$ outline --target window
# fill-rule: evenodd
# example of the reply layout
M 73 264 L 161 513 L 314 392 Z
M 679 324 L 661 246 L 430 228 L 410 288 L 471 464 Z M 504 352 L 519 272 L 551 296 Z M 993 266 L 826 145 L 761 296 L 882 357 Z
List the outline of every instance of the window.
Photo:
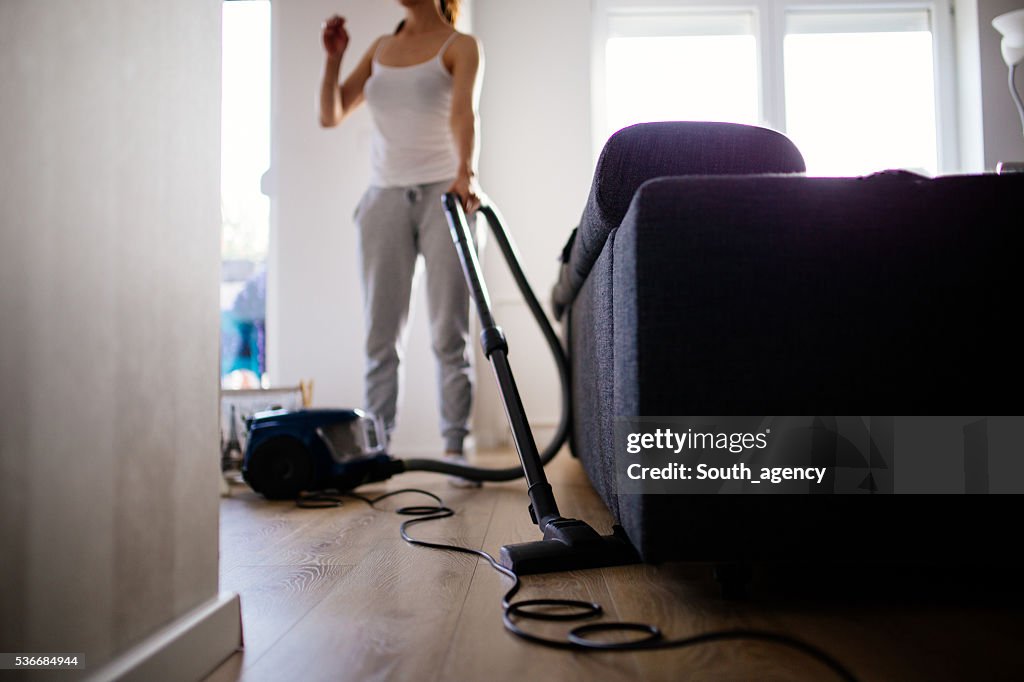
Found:
M 261 191 L 261 178 L 269 166 L 270 142 L 270 0 L 233 0 L 223 3 L 222 46 L 222 162 L 221 185 L 222 228 L 221 335 L 221 384 L 229 388 L 258 388 L 265 373 L 265 268 L 269 237 L 269 199 Z
M 657 120 L 711 120 L 757 124 L 759 117 L 759 104 L 756 48 L 752 12 L 728 14 L 653 14 L 641 17 L 625 15 L 612 17 L 605 53 L 606 77 L 606 110 L 605 137 L 619 129 L 637 122 Z
M 935 174 L 938 168 L 933 48 L 928 11 L 908 12 L 846 13 L 794 12 L 787 14 L 784 44 L 786 132 L 804 155 L 810 175 L 860 175 L 887 168 L 903 168 Z
M 952 71 L 952 47 L 948 0 L 876 0 L 869 4 L 836 0 L 723 0 L 712 4 L 698 0 L 595 0 L 594 95 L 595 154 L 613 131 L 635 122 L 662 120 L 713 120 L 757 124 L 785 132 L 803 152 L 810 175 L 861 175 L 894 167 L 932 174 L 956 169 L 956 134 L 951 93 L 943 91 L 953 80 L 937 76 Z

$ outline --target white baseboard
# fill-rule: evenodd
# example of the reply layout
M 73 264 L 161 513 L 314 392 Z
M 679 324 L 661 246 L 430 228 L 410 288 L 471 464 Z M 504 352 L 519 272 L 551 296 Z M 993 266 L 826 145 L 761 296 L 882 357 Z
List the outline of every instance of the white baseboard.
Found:
M 236 593 L 227 593 L 203 604 L 156 632 L 87 677 L 88 682 L 104 682 L 113 681 L 179 682 L 190 680 L 201 680 L 209 674 L 225 659 L 242 646 L 240 599 Z

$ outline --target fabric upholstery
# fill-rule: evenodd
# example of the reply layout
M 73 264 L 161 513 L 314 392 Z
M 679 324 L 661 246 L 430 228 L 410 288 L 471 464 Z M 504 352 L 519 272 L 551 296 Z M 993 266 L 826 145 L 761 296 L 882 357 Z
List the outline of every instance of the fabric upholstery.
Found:
M 614 329 L 612 303 L 613 288 L 611 263 L 614 252 L 610 247 L 599 256 L 598 263 L 578 294 L 578 302 L 568 320 L 569 335 L 571 347 L 570 372 L 572 387 L 572 447 L 574 452 L 586 452 L 590 454 L 582 462 L 594 486 L 615 515 L 616 492 L 614 473 L 605 463 L 614 459 L 611 440 L 607 437 L 614 425 Z M 614 239 L 614 230 L 607 243 L 612 246 Z
M 872 538 L 888 537 L 894 549 L 913 553 L 958 527 L 977 541 L 980 527 L 950 505 L 931 504 L 930 496 L 897 496 L 865 505 L 860 496 L 619 495 L 615 487 L 613 424 L 616 416 L 687 415 L 1022 414 L 1024 369 L 1016 326 L 1020 305 L 1019 260 L 1024 244 L 1020 215 L 1024 176 L 962 176 L 931 179 L 904 173 L 887 173 L 863 178 L 815 178 L 769 175 L 656 178 L 634 192 L 624 217 L 607 234 L 570 308 L 576 450 L 593 483 L 646 560 L 763 557 L 770 551 L 789 553 L 796 547 L 819 553 L 850 551 L 850 537 L 870 531 Z M 938 525 L 924 528 L 903 510 L 911 502 Z M 999 506 L 999 496 L 985 496 L 977 505 Z
M 804 172 L 805 164 L 797 148 L 783 135 L 763 128 L 729 123 L 707 122 L 658 122 L 633 125 L 618 131 L 607 141 L 598 161 L 589 197 L 567 261 L 562 270 L 552 298 L 555 315 L 560 318 L 566 306 L 571 303 L 601 251 L 610 232 L 620 224 L 638 187 L 649 179 L 665 176 Z

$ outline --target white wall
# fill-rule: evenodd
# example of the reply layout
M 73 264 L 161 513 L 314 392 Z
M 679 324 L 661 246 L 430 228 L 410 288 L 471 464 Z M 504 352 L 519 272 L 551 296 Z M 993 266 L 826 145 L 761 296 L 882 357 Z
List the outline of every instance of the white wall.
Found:
M 483 41 L 487 63 L 481 110 L 483 144 L 480 175 L 484 189 L 500 209 L 523 258 L 525 270 L 542 303 L 547 306 L 558 271 L 558 257 L 569 234 L 580 218 L 593 175 L 590 96 L 591 0 L 516 0 L 475 0 L 475 33 Z M 485 268 L 498 322 L 505 329 L 510 345 L 510 359 L 531 422 L 542 430 L 556 423 L 559 410 L 558 378 L 544 342 L 506 269 L 496 246 L 485 254 Z M 481 420 L 493 434 L 504 434 L 504 416 L 489 381 L 481 381 Z
M 956 0 L 955 23 L 957 62 L 958 118 L 961 171 L 979 173 L 985 169 L 981 73 L 978 15 L 978 0 Z
M 999 15 L 1012 10 L 1024 8 L 1024 0 L 978 0 L 978 19 L 985 165 L 986 169 L 994 169 L 999 161 L 1024 161 L 1024 133 L 1019 115 L 1011 97 L 1007 83 L 1008 71 L 1000 53 L 1001 36 L 991 25 L 992 19 Z M 1016 78 L 1018 90 L 1024 93 L 1024 68 L 1018 67 Z
M 1008 72 L 1000 51 L 1001 36 L 991 25 L 992 19 L 1006 12 L 1024 7 L 1022 0 L 958 0 L 956 6 L 956 20 L 961 159 L 964 172 L 980 172 L 984 170 L 994 170 L 999 161 L 1024 161 L 1024 132 L 1007 84 Z M 1024 69 L 1018 68 L 1016 81 L 1018 89 L 1024 89 Z
M 3 125 L 0 130 L 0 420 L 0 650 L 8 652 L 81 652 L 94 668 L 164 624 L 218 594 L 218 373 L 220 5 L 202 0 L 157 4 L 110 0 L 92 2 L 7 0 L 0 4 L 0 90 L 3 94 Z

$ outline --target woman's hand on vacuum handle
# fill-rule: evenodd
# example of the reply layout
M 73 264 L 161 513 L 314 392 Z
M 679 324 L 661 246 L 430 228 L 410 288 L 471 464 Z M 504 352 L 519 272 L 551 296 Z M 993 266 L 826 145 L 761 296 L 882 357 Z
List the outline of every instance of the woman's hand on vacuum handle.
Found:
M 322 42 L 328 58 L 340 60 L 346 49 L 349 43 L 349 35 L 345 28 L 345 19 L 338 15 L 334 15 L 323 23 Z
M 463 169 L 459 171 L 458 175 L 447 191 L 455 194 L 460 198 L 463 208 L 467 215 L 471 214 L 479 208 L 481 203 L 480 194 L 480 188 L 474 172 Z

